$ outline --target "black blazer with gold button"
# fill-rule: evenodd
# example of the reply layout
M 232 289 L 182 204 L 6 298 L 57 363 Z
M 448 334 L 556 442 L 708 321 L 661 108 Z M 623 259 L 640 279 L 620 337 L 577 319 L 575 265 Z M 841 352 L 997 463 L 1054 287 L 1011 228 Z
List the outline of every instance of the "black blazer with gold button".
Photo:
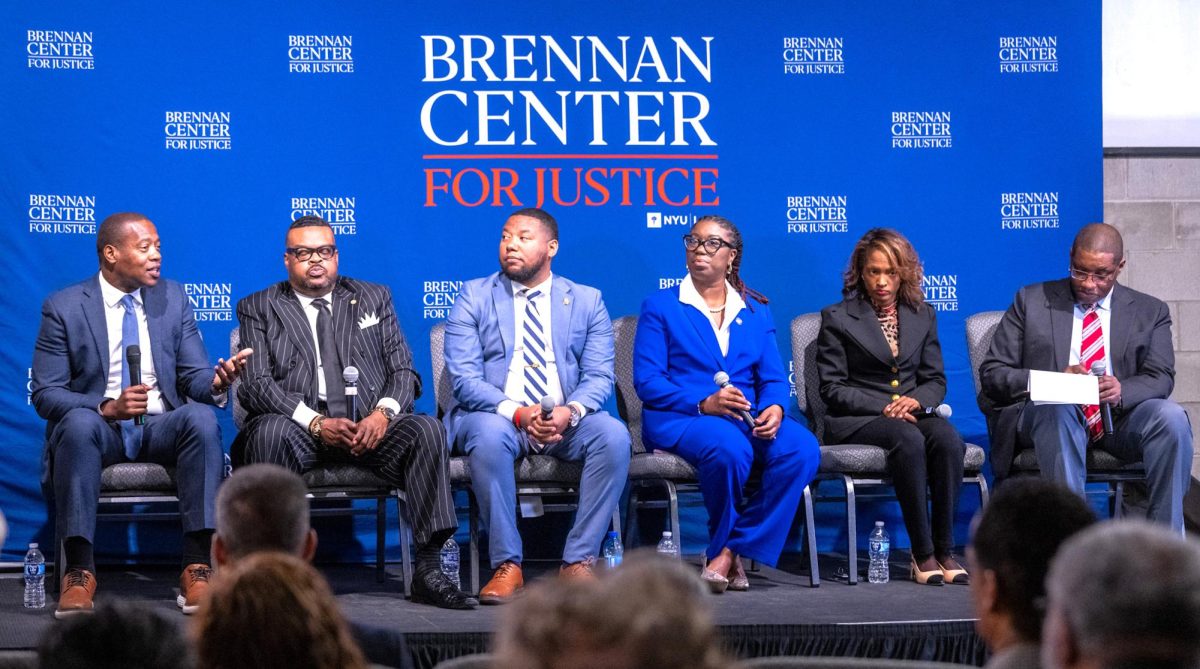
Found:
M 893 356 L 869 300 L 853 297 L 827 307 L 821 311 L 822 321 L 817 343 L 816 363 L 820 381 L 819 392 L 828 412 L 824 425 L 824 441 L 831 444 L 840 443 L 873 419 L 882 415 L 882 410 L 897 396 L 910 396 L 924 407 L 939 405 L 945 397 L 946 383 L 934 308 L 924 303 L 915 308 L 898 303 L 899 355 Z

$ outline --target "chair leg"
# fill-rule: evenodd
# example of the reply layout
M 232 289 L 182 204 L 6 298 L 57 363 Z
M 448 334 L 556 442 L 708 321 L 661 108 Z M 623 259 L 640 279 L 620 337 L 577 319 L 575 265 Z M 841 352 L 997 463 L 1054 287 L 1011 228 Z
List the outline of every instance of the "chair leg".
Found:
M 385 497 L 376 497 L 376 581 L 380 583 L 384 582 L 386 577 L 385 570 L 386 526 L 386 514 Z M 403 532 L 401 538 L 403 541 Z
M 480 590 L 480 563 L 478 529 L 478 512 L 476 500 L 472 492 L 468 490 L 469 549 L 469 560 L 471 591 L 471 595 L 477 595 Z
M 990 492 L 986 480 L 981 471 L 975 478 L 975 482 L 979 485 L 980 505 L 981 509 L 987 506 L 987 504 L 990 498 Z
M 805 526 L 805 532 L 807 540 L 807 550 L 809 555 L 810 569 L 810 586 L 814 588 L 819 587 L 820 579 L 817 555 L 817 546 L 815 530 L 814 513 L 812 493 L 810 487 L 806 486 L 804 490 Z
M 621 540 L 623 546 L 625 537 L 622 534 L 622 529 L 620 517 L 620 509 L 616 508 L 613 512 L 611 524 L 611 527 L 613 531 L 617 532 L 619 541 Z
M 1110 514 L 1114 519 L 1119 520 L 1123 518 L 1124 512 L 1123 508 L 1124 486 L 1124 481 L 1115 481 L 1115 487 L 1110 504 Z
M 848 558 L 849 565 L 848 574 L 848 585 L 856 585 L 858 581 L 857 534 L 855 485 L 851 477 L 842 475 L 846 496 L 847 526 Z
M 408 522 L 402 498 L 397 494 L 396 503 L 399 521 L 402 579 L 405 598 L 411 595 L 411 586 L 414 573 L 413 569 L 411 547 L 413 539 L 411 527 Z
M 625 521 L 623 537 L 632 537 L 638 529 L 637 524 L 637 512 L 639 500 L 638 486 L 631 484 L 628 496 L 626 523 Z

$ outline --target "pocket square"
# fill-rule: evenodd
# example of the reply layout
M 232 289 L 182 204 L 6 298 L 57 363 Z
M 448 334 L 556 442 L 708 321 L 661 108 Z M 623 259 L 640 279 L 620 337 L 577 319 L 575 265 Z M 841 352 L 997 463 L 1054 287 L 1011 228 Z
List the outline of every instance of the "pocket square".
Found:
M 378 324 L 380 321 L 379 317 L 373 312 L 371 312 L 362 316 L 358 322 L 359 330 L 368 328 Z

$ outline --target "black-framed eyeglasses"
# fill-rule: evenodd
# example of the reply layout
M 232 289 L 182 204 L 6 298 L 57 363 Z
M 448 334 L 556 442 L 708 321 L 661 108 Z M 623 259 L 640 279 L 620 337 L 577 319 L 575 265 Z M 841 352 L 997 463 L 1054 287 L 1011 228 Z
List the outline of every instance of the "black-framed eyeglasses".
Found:
M 722 247 L 734 248 L 733 244 L 716 237 L 712 237 L 702 240 L 694 235 L 687 234 L 682 237 L 686 251 L 695 251 L 698 247 L 702 246 L 708 254 L 714 254 L 719 251 Z
M 1115 272 L 1091 273 L 1079 270 L 1072 266 L 1069 266 L 1068 271 L 1071 278 L 1080 281 L 1085 281 L 1090 278 L 1095 280 L 1098 283 L 1106 283 L 1113 279 Z
M 321 259 L 327 260 L 333 257 L 337 251 L 336 246 L 329 245 L 316 248 L 300 247 L 289 247 L 284 250 L 290 254 L 298 261 L 308 261 L 314 253 Z

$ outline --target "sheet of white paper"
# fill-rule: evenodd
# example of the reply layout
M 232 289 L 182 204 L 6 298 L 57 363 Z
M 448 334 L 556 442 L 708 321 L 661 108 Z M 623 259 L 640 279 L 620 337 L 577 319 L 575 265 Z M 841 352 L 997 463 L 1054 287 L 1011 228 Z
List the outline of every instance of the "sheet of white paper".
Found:
M 1030 400 L 1036 404 L 1079 404 L 1083 405 L 1098 404 L 1098 377 L 1088 375 L 1030 370 Z

